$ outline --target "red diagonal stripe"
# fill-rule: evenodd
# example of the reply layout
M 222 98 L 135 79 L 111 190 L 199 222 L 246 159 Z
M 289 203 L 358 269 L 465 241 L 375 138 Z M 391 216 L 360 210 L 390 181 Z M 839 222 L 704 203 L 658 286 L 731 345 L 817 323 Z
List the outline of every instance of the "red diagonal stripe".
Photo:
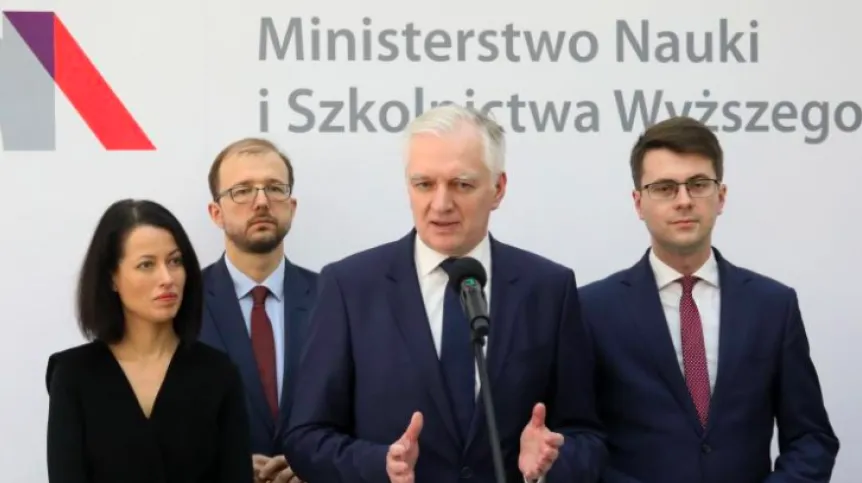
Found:
M 57 16 L 54 16 L 55 48 L 55 81 L 87 125 L 107 150 L 155 150 L 154 146 L 138 124 Z

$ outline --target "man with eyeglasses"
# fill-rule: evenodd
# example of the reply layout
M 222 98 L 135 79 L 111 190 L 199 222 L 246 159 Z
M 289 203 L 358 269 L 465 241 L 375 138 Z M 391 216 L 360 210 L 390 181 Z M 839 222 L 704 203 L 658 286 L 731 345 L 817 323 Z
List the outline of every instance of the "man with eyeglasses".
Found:
M 289 419 L 298 362 L 307 331 L 308 316 L 316 297 L 317 274 L 294 264 L 285 256 L 283 241 L 290 228 L 297 202 L 293 196 L 294 170 L 289 158 L 270 142 L 263 139 L 249 138 L 232 143 L 220 152 L 211 166 L 208 179 L 212 200 L 207 207 L 212 221 L 225 232 L 225 253 L 219 260 L 204 269 L 205 303 L 201 340 L 226 352 L 239 368 L 246 388 L 252 455 L 255 472 L 254 482 L 295 483 L 299 482 L 282 453 L 282 433 Z
M 687 117 L 675 117 L 651 126 L 637 140 L 630 155 L 634 205 L 651 236 L 651 246 L 635 265 L 580 289 L 583 314 L 593 339 L 597 368 L 597 406 L 607 431 L 608 463 L 602 481 L 606 483 L 828 483 L 840 445 L 827 415 L 794 288 L 730 263 L 711 243 L 713 227 L 724 206 L 727 190 L 723 182 L 723 151 L 714 133 L 704 125 Z M 773 466 L 771 459 L 771 440 L 777 423 L 779 454 Z

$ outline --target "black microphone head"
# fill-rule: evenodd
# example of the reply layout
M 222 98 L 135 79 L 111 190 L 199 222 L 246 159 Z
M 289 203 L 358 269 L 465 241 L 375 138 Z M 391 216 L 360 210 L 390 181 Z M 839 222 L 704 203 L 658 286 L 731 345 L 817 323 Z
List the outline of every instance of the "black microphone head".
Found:
M 479 261 L 471 257 L 457 258 L 452 264 L 448 271 L 450 283 L 453 288 L 460 291 L 461 286 L 464 281 L 468 279 L 474 279 L 483 290 L 487 280 L 487 275 L 485 269 Z

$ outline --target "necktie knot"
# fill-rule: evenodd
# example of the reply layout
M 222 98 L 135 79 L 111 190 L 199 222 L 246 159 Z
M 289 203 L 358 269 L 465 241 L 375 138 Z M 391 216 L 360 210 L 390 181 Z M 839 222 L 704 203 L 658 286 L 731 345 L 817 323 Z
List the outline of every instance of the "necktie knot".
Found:
M 700 278 L 690 275 L 686 275 L 679 279 L 683 289 L 683 294 L 691 294 L 694 286 L 699 279 Z
M 266 299 L 269 294 L 269 289 L 264 286 L 255 286 L 251 292 L 254 305 L 260 305 L 264 304 Z

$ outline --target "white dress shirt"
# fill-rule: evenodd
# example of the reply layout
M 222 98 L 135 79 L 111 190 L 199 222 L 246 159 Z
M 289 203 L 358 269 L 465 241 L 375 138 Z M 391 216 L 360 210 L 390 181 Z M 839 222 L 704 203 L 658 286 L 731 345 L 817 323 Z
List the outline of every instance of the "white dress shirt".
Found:
M 718 268 L 712 251 L 708 260 L 693 275 L 699 279 L 693 287 L 692 296 L 701 318 L 709 377 L 711 391 L 714 390 L 718 366 L 720 307 L 720 294 Z M 683 356 L 681 340 L 681 325 L 679 309 L 682 292 L 682 285 L 676 281 L 684 276 L 663 262 L 650 250 L 649 259 L 656 281 L 663 309 L 679 365 L 684 374 Z

